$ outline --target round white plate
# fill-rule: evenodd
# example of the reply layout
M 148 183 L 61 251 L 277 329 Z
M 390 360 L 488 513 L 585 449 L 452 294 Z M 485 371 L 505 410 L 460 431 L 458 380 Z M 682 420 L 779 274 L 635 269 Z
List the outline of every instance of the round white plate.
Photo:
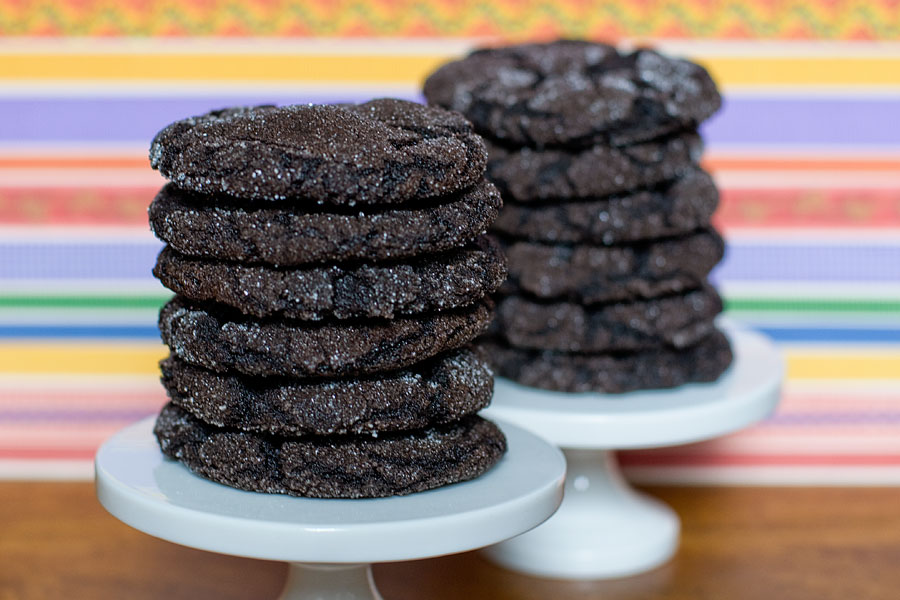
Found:
M 238 556 L 305 563 L 364 563 L 409 560 L 465 551 L 490 545 L 527 531 L 547 519 L 561 503 L 566 463 L 561 451 L 518 427 L 501 424 L 510 450 L 489 472 L 474 480 L 406 496 L 377 499 L 347 500 L 310 499 L 241 491 L 200 478 L 179 463 L 164 458 L 152 433 L 153 417 L 121 430 L 101 446 L 95 460 L 97 495 L 104 507 L 123 522 L 150 535 L 191 547 Z
M 620 394 L 582 393 L 563 393 L 523 386 L 503 378 L 497 378 L 492 405 L 482 414 L 517 424 L 564 448 L 607 449 L 628 449 L 670 446 L 717 437 L 749 425 L 769 415 L 778 403 L 784 371 L 783 359 L 771 341 L 762 335 L 723 320 L 722 327 L 732 344 L 734 360 L 727 372 L 714 383 L 690 384 L 667 390 L 639 391 Z

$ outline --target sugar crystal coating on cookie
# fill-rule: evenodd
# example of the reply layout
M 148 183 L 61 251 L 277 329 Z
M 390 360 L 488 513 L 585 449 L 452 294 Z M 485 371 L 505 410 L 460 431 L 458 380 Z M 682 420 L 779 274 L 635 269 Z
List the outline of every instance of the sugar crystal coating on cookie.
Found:
M 149 213 L 150 225 L 155 235 L 185 255 L 239 262 L 268 264 L 281 267 L 338 261 L 403 259 L 423 254 L 445 251 L 462 246 L 484 233 L 497 216 L 502 204 L 499 193 L 492 184 L 482 181 L 472 187 L 425 205 L 368 208 L 345 212 L 316 211 L 284 205 L 249 207 L 221 195 L 208 196 L 182 190 L 171 184 L 164 186 L 150 205 Z
M 401 100 L 381 99 L 358 105 L 296 105 L 281 107 L 264 106 L 215 111 L 173 123 L 158 133 L 150 147 L 150 164 L 180 188 L 208 194 L 220 193 L 255 201 L 290 200 L 300 204 L 326 203 L 345 206 L 400 203 L 449 194 L 470 186 L 481 180 L 486 158 L 483 143 L 472 131 L 470 124 L 458 114 Z
M 702 140 L 695 132 L 687 131 L 671 136 L 620 148 L 600 145 L 573 151 L 557 149 L 540 151 L 529 148 L 512 149 L 488 142 L 489 159 L 487 174 L 504 195 L 514 201 L 522 203 L 541 202 L 564 199 L 569 200 L 594 198 L 648 188 L 673 181 L 697 170 L 703 148 Z
M 165 455 L 180 461 L 197 474 L 214 481 L 245 490 L 321 498 L 366 498 L 405 495 L 475 478 L 495 464 L 506 450 L 506 439 L 498 427 L 489 421 L 473 415 L 452 423 L 396 434 L 372 435 L 278 437 L 210 426 L 171 403 L 163 408 L 154 428 L 154 432 Z
M 571 200 L 557 199 L 542 203 L 521 203 L 507 202 L 492 226 L 493 230 L 513 238 L 538 242 L 566 244 L 581 243 L 609 245 L 683 235 L 709 225 L 712 216 L 719 203 L 719 193 L 711 177 L 701 169 L 691 169 L 679 178 L 652 188 L 622 193 L 612 196 Z
M 717 330 L 696 344 L 679 350 L 664 346 L 635 352 L 577 353 L 516 348 L 496 339 L 483 339 L 481 343 L 498 375 L 512 379 L 524 385 L 550 390 L 576 393 L 587 392 L 620 393 L 636 390 L 669 388 L 692 382 L 711 382 L 720 377 L 732 362 L 733 356 L 728 339 Z
M 493 389 L 493 373 L 484 361 L 469 349 L 453 350 L 405 369 L 380 373 L 367 377 L 318 380 L 271 377 L 251 377 L 232 373 L 220 374 L 192 365 L 172 356 L 161 362 L 164 383 L 171 401 L 208 424 L 262 433 L 285 435 L 380 434 L 384 432 L 414 429 L 451 422 L 477 412 L 489 404 Z
M 462 112 L 482 134 L 509 143 L 538 147 L 553 146 L 585 147 L 598 143 L 626 145 L 696 126 L 716 112 L 721 105 L 721 98 L 712 79 L 703 67 L 691 62 L 662 55 L 650 49 L 622 52 L 607 44 L 573 40 L 561 40 L 544 44 L 526 44 L 477 50 L 465 58 L 445 65 L 428 77 L 423 92 L 430 103 Z
M 218 305 L 198 305 L 177 296 L 161 309 L 159 324 L 162 338 L 174 355 L 189 363 L 219 372 L 237 371 L 248 375 L 306 377 L 333 377 L 363 375 L 405 367 L 448 350 L 464 346 L 486 329 L 492 317 L 492 304 L 487 298 L 469 306 L 449 311 L 416 315 L 388 320 L 378 319 L 346 321 L 309 322 L 300 320 L 252 319 Z
M 197 259 L 183 256 L 166 246 L 159 256 L 153 272 L 165 286 L 180 295 L 196 301 L 211 301 L 230 306 L 247 315 L 266 317 L 277 315 L 293 319 L 308 320 L 366 318 L 385 318 L 446 310 L 468 305 L 495 291 L 506 277 L 505 259 L 497 243 L 490 238 L 484 237 L 460 249 L 440 254 L 422 256 L 411 262 L 344 264 L 298 268 L 281 268 Z
M 572 352 L 596 352 L 646 350 L 662 346 L 685 348 L 693 345 L 714 331 L 714 319 L 723 309 L 721 298 L 712 287 L 706 285 L 698 289 L 653 299 L 587 306 L 570 302 L 542 302 L 523 296 L 506 296 L 498 301 L 496 327 L 502 337 L 515 347 Z
M 509 261 L 509 277 L 500 290 L 506 294 L 524 293 L 542 299 L 557 299 L 586 304 L 645 299 L 685 292 L 700 286 L 724 254 L 724 240 L 711 228 L 680 236 L 613 246 L 579 245 L 557 245 L 534 242 L 510 240 L 504 242 L 504 249 Z

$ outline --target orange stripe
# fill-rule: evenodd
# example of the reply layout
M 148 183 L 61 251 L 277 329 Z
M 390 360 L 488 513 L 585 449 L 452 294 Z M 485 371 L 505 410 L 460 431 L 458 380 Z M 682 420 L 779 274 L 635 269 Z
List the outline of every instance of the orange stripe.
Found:
M 103 157 L 31 157 L 27 158 L 9 157 L 0 157 L 0 168 L 145 168 L 149 169 L 149 160 L 145 157 L 125 157 L 105 156 Z
M 834 159 L 822 158 L 814 159 L 782 158 L 731 158 L 711 156 L 703 161 L 703 167 L 712 170 L 786 171 L 798 170 L 805 171 L 811 170 L 874 171 L 900 172 L 900 159 Z

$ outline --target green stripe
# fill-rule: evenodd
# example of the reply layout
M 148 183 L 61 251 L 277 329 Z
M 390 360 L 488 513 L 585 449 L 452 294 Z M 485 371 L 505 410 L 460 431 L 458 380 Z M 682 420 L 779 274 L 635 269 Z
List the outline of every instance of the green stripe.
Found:
M 0 308 L 50 308 L 57 309 L 61 308 L 78 309 L 99 308 L 122 309 L 160 309 L 167 300 L 169 296 L 59 296 L 47 295 L 45 296 L 0 296 Z
M 761 311 L 784 312 L 829 312 L 836 313 L 849 312 L 886 314 L 891 313 L 900 314 L 900 301 L 888 300 L 840 299 L 821 299 L 739 298 L 725 299 L 726 310 L 733 311 Z

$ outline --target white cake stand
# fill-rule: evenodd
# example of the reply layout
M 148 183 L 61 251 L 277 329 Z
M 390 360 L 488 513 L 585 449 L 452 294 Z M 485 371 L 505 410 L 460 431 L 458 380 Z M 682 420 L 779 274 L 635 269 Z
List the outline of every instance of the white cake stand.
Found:
M 591 393 L 572 394 L 539 390 L 498 378 L 493 401 L 486 414 L 525 427 L 563 448 L 568 464 L 564 501 L 555 515 L 544 524 L 520 536 L 485 550 L 491 560 L 513 570 L 545 577 L 568 579 L 597 579 L 622 577 L 649 570 L 667 561 L 677 550 L 680 526 L 677 515 L 665 505 L 635 491 L 623 478 L 613 450 L 660 447 L 688 443 L 717 437 L 752 424 L 771 413 L 779 400 L 785 365 L 778 351 L 766 337 L 723 321 L 723 329 L 730 339 L 736 358 L 727 372 L 715 383 L 685 385 L 671 390 L 643 391 L 615 395 Z
M 495 467 L 475 480 L 408 496 L 365 500 L 324 500 L 245 492 L 202 479 L 178 463 L 164 458 L 152 434 L 152 417 L 120 431 L 100 447 L 95 460 L 97 494 L 102 505 L 119 520 L 150 535 L 190 547 L 232 555 L 290 562 L 290 570 L 281 600 L 380 600 L 373 582 L 369 563 L 418 559 L 470 550 L 499 542 L 533 528 L 552 514 L 561 501 L 565 467 L 563 453 L 534 435 L 514 426 L 503 425 L 510 449 Z

